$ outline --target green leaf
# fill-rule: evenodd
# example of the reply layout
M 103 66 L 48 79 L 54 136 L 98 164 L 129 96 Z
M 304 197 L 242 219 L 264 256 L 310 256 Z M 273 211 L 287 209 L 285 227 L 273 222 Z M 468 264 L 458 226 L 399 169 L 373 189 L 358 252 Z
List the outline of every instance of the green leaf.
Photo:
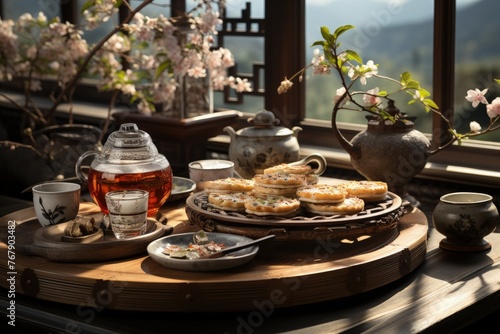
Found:
M 434 109 L 439 110 L 439 108 L 437 104 L 431 99 L 424 99 L 423 103 L 424 102 L 427 105 L 433 108 Z
M 159 79 L 158 78 L 164 71 L 168 69 L 170 65 L 170 61 L 165 61 L 160 64 L 156 70 L 155 75 L 155 79 Z
M 411 76 L 410 72 L 405 71 L 405 72 L 402 73 L 400 77 L 401 77 L 401 83 L 405 84 L 406 83 L 410 80 L 411 80 Z
M 321 34 L 325 41 L 329 41 L 329 40 L 331 36 L 330 32 L 328 27 L 324 26 L 321 26 L 320 30 Z
M 352 50 L 348 50 L 344 51 L 347 53 L 349 59 L 354 60 L 361 64 L 363 64 L 362 58 L 360 57 L 358 53 Z
M 334 40 L 337 40 L 338 37 L 345 32 L 351 29 L 356 28 L 352 25 L 343 25 L 345 26 L 341 26 L 336 29 L 333 35 Z
M 494 79 L 494 81 L 500 84 L 500 79 Z
M 324 46 L 328 44 L 324 42 L 326 41 L 320 40 L 319 40 L 315 42 L 310 46 L 319 46 L 326 47 Z
M 419 90 L 421 87 L 419 82 L 415 80 L 410 80 L 404 84 L 404 89 L 415 89 Z
M 324 53 L 326 61 L 328 61 L 330 64 L 335 65 L 337 64 L 337 60 L 332 53 L 326 50 L 325 51 Z
M 91 7 L 94 6 L 94 1 L 92 0 L 88 0 L 90 1 L 85 2 L 81 8 L 81 13 L 82 13 L 87 10 Z

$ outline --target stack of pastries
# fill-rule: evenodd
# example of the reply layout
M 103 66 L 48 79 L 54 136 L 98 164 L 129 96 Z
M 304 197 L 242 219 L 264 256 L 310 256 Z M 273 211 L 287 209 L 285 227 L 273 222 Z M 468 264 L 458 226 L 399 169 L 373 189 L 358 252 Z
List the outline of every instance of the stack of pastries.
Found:
M 287 217 L 295 215 L 302 207 L 310 213 L 321 215 L 352 215 L 364 210 L 366 202 L 383 201 L 387 196 L 387 183 L 379 181 L 349 181 L 336 185 L 318 183 L 318 179 L 313 177 L 309 165 L 299 166 L 291 166 L 283 164 L 266 169 L 262 174 L 256 174 L 252 180 L 233 178 L 222 179 L 206 182 L 205 191 L 208 195 L 209 206 L 225 211 L 244 212 L 254 215 L 263 216 L 280 216 Z

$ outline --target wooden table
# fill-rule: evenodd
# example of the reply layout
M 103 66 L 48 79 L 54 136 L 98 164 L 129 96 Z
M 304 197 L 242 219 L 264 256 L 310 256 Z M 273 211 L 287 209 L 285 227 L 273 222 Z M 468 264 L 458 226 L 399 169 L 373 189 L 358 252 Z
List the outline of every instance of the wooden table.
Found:
M 101 305 L 93 305 L 84 298 L 79 302 L 69 305 L 25 296 L 20 293 L 22 289 L 17 282 L 15 299 L 8 296 L 12 289 L 8 282 L 9 275 L 6 245 L 1 249 L 0 256 L 0 283 L 5 291 L 0 300 L 1 312 L 9 314 L 9 302 L 15 301 L 15 314 L 18 325 L 30 329 L 34 326 L 47 330 L 93 332 L 108 330 L 112 332 L 147 332 L 159 328 L 167 331 L 177 327 L 188 333 L 200 332 L 211 333 L 262 333 L 293 332 L 324 333 L 350 331 L 357 332 L 400 332 L 443 331 L 448 332 L 465 327 L 492 313 L 500 311 L 500 233 L 499 228 L 487 238 L 493 246 L 490 251 L 478 253 L 454 253 L 440 249 L 438 245 L 443 236 L 429 227 L 425 261 L 409 273 L 391 283 L 346 297 L 286 307 L 279 306 L 280 298 L 271 303 L 269 299 L 258 298 L 260 291 L 242 291 L 242 294 L 254 294 L 253 308 L 239 309 L 237 304 L 232 312 L 230 304 L 222 311 L 205 310 L 196 312 L 151 312 L 105 309 L 106 299 L 101 300 Z M 169 204 L 164 208 L 170 224 L 176 225 L 177 232 L 191 228 L 186 222 L 183 202 Z M 51 266 L 45 260 L 16 254 L 15 264 L 19 270 L 28 264 L 41 274 Z M 9 220 L 16 219 L 17 212 L 0 219 L 1 232 L 5 238 L 5 227 Z M 68 300 L 79 298 L 72 295 L 72 286 L 67 286 Z M 140 256 L 125 263 L 144 262 L 145 256 Z M 360 276 L 353 275 L 354 286 L 359 285 Z M 148 290 L 148 295 L 155 295 L 153 287 Z M 422 213 L 415 209 L 414 213 L 420 217 Z M 111 275 L 120 278 L 120 271 Z M 64 277 L 59 284 L 64 285 Z

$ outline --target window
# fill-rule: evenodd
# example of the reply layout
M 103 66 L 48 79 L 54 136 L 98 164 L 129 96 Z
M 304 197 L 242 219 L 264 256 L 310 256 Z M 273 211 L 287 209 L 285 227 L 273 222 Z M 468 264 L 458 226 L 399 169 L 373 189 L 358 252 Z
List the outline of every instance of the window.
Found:
M 500 7 L 498 0 L 355 0 L 347 2 L 310 0 L 227 0 L 227 18 L 240 18 L 248 3 L 252 4 L 249 18 L 263 19 L 265 24 L 265 37 L 250 37 L 250 51 L 242 51 L 238 42 L 243 38 L 227 35 L 224 43 L 243 61 L 238 66 L 238 73 L 247 73 L 250 78 L 257 73 L 260 79 L 255 96 L 244 96 L 244 102 L 249 103 L 244 112 L 255 112 L 263 108 L 274 111 L 285 126 L 301 125 L 304 129 L 299 136 L 302 145 L 317 145 L 329 150 L 340 149 L 331 135 L 329 120 L 334 83 L 333 78 L 324 77 L 325 82 L 318 82 L 311 78 L 307 83 L 295 86 L 293 94 L 277 95 L 276 90 L 283 77 L 292 73 L 310 61 L 312 49 L 309 44 L 318 38 L 319 27 L 324 24 L 332 29 L 344 24 L 354 24 L 360 34 L 365 32 L 367 45 L 361 52 L 365 61 L 372 58 L 392 75 L 408 70 L 420 80 L 423 86 L 432 90 L 434 100 L 447 111 L 455 110 L 455 122 L 458 127 L 468 126 L 470 113 L 464 99 L 467 89 L 476 87 L 482 89 L 490 85 L 490 101 L 499 93 L 493 89 L 492 78 L 500 78 L 500 55 L 495 38 L 500 34 L 500 25 L 495 17 Z M 486 171 L 497 171 L 500 164 L 500 130 L 490 136 L 464 142 L 461 146 L 453 145 L 432 158 L 433 168 L 440 165 L 447 172 L 446 165 L 477 168 Z M 34 13 L 45 9 L 41 5 L 61 3 L 65 10 L 81 5 L 83 0 L 67 2 L 20 0 L 1 0 L 0 16 L 10 18 L 27 11 Z M 440 127 L 439 121 L 419 111 L 417 126 L 429 133 L 437 133 Z M 358 119 L 343 119 L 347 138 L 363 129 L 364 118 Z M 167 0 L 156 0 L 163 4 L 171 2 Z M 456 40 L 450 40 L 451 34 L 456 34 Z M 59 9 L 50 7 L 54 14 Z M 353 35 L 361 41 L 362 35 Z M 493 181 L 500 183 L 500 176 Z M 402 110 L 406 105 L 397 106 Z M 253 59 L 253 64 L 245 61 Z M 230 108 L 239 108 L 229 104 Z
M 357 0 L 344 3 L 341 11 L 337 1 L 328 1 L 306 0 L 306 45 L 312 45 L 316 40 L 321 40 L 320 27 L 327 26 L 332 33 L 337 27 L 344 25 L 354 25 L 356 28 L 344 34 L 341 39 L 343 47 L 352 49 L 362 56 L 364 62 L 374 60 L 379 66 L 379 74 L 394 78 L 398 78 L 403 71 L 407 71 L 427 89 L 432 91 L 433 21 L 433 0 L 387 1 L 363 1 Z M 318 119 L 330 120 L 333 105 L 332 100 L 336 90 L 342 85 L 336 75 L 323 76 L 311 75 L 306 80 L 306 117 Z M 418 116 L 416 126 L 426 132 L 431 132 L 432 118 L 430 114 L 426 114 L 420 106 L 415 104 L 408 107 L 405 94 L 398 94 L 396 102 L 396 106 L 409 114 Z M 337 119 L 344 122 L 366 124 L 366 114 L 358 113 L 340 112 Z M 313 47 L 306 49 L 306 61 L 312 58 Z M 368 86 L 373 87 L 377 86 L 377 79 L 370 79 Z M 369 89 L 360 85 L 359 90 Z

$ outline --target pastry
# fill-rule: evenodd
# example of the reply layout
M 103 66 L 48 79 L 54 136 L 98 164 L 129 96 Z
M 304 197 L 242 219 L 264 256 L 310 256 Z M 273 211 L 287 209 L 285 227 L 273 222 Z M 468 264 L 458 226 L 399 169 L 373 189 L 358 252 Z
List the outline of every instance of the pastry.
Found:
M 264 169 L 264 174 L 282 173 L 289 174 L 301 174 L 306 176 L 306 180 L 307 184 L 316 184 L 318 181 L 318 175 L 314 174 L 311 165 L 291 165 L 284 163 L 271 167 Z
M 342 202 L 346 198 L 348 194 L 346 190 L 340 187 L 334 185 L 324 184 L 318 184 L 314 185 L 309 185 L 301 187 L 297 189 L 296 194 L 299 200 L 304 202 L 317 203 L 335 203 Z
M 321 204 L 317 203 L 305 202 L 305 207 L 309 212 L 321 215 L 336 215 L 334 214 L 342 215 L 346 215 L 355 214 L 363 211 L 365 202 L 361 199 L 356 197 L 349 197 L 338 203 L 330 203 L 326 204 L 322 203 Z
M 289 165 L 285 163 L 271 167 L 267 168 L 264 170 L 264 174 L 282 173 L 291 174 L 309 174 L 313 171 L 312 170 L 311 166 L 307 165 Z
M 206 181 L 204 184 L 204 191 L 207 193 L 215 192 L 219 193 L 242 192 L 249 192 L 253 190 L 254 186 L 254 182 L 251 180 L 230 177 L 230 178 L 219 179 L 210 181 Z
M 208 194 L 208 202 L 212 207 L 226 211 L 245 211 L 245 204 L 244 206 L 245 200 L 249 197 L 248 193 L 241 192 L 235 193 L 214 193 L 216 192 Z
M 340 184 L 339 187 L 341 187 L 347 191 L 349 195 L 357 197 L 369 202 L 381 201 L 385 199 L 387 195 L 388 187 L 386 183 L 381 181 L 368 181 L 365 180 L 361 181 L 350 181 Z
M 256 215 L 261 216 L 271 215 L 276 216 L 286 216 L 293 215 L 296 211 L 300 209 L 300 201 L 296 199 L 279 196 L 267 196 L 263 198 L 254 196 L 249 196 L 245 201 L 244 205 L 247 213 Z
M 291 197 L 296 197 L 296 191 L 299 187 L 307 185 L 305 175 L 299 174 L 273 173 L 269 174 L 256 174 L 253 179 L 254 181 L 254 192 L 258 195 L 284 196 Z

